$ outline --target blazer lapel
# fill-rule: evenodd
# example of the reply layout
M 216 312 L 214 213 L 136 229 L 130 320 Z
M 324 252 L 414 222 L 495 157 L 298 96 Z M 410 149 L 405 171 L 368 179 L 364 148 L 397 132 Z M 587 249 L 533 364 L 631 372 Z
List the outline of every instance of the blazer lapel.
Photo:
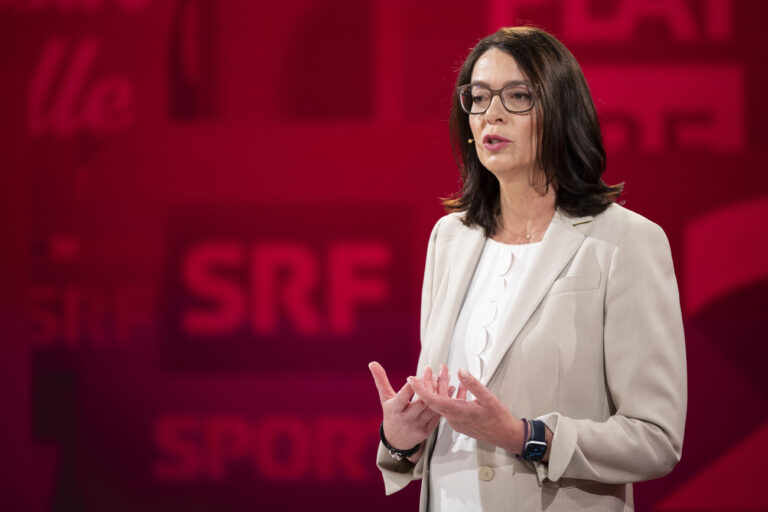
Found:
M 483 384 L 487 386 L 504 356 L 557 277 L 579 248 L 586 237 L 579 228 L 574 226 L 592 221 L 592 217 L 569 217 L 558 208 L 543 238 L 537 259 L 532 265 L 522 281 L 508 311 L 503 314 L 503 319 L 498 331 L 499 335 L 489 349 L 488 362 L 480 379 Z
M 450 257 L 446 274 L 448 280 L 444 291 L 433 306 L 439 316 L 436 324 L 428 338 L 428 355 L 425 361 L 426 365 L 430 365 L 435 371 L 441 363 L 446 363 L 454 328 L 467 291 L 484 246 L 485 238 L 483 230 L 478 226 L 474 226 L 455 236 L 450 242 Z M 424 368 L 419 368 L 420 373 Z

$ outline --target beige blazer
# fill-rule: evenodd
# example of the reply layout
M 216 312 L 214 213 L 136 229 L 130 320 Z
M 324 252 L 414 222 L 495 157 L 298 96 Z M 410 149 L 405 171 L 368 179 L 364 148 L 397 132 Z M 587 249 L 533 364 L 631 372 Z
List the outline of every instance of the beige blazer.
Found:
M 513 511 L 634 510 L 631 482 L 656 478 L 667 474 L 680 459 L 687 401 L 685 346 L 678 292 L 668 240 L 660 226 L 618 205 L 612 205 L 596 217 L 570 217 L 558 208 L 543 238 L 538 260 L 533 263 L 499 329 L 503 336 L 490 349 L 488 368 L 481 380 L 518 418 L 541 418 L 554 433 L 548 464 L 519 461 L 512 452 L 478 441 L 477 460 L 481 500 L 485 511 Z M 420 376 L 428 364 L 435 368 L 446 361 L 453 329 L 485 241 L 481 228 L 463 226 L 457 213 L 440 218 L 430 235 L 423 288 L 421 318 L 421 351 L 417 371 Z M 415 479 L 422 479 L 420 510 L 428 510 L 429 461 L 437 432 L 427 439 L 425 456 L 416 464 L 394 461 L 380 444 L 377 460 L 388 495 L 399 490 Z

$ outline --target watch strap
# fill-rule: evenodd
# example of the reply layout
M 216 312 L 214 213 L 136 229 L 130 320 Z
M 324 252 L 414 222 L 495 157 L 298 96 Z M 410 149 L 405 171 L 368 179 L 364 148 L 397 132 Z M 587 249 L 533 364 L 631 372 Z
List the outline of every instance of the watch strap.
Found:
M 543 421 L 539 420 L 531 420 L 532 429 L 532 433 L 531 440 L 539 441 L 544 443 L 546 440 L 545 429 L 545 425 Z
M 540 420 L 529 420 L 531 427 L 531 438 L 525 444 L 521 459 L 537 462 L 542 460 L 547 450 L 546 433 L 545 424 Z

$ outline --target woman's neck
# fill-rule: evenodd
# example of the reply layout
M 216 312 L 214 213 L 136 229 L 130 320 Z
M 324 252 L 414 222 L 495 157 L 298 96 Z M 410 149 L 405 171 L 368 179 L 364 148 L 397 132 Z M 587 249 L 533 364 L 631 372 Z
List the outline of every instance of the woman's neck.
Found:
M 553 186 L 545 187 L 532 185 L 528 179 L 511 182 L 500 182 L 500 207 L 499 228 L 492 239 L 504 243 L 514 244 L 533 243 L 541 240 L 545 231 L 554 214 L 555 208 L 555 192 Z

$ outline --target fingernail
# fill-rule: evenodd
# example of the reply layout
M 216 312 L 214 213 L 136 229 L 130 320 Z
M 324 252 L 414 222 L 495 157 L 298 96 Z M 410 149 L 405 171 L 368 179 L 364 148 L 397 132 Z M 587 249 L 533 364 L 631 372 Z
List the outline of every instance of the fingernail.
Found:
M 464 379 L 468 378 L 469 375 L 467 371 L 462 368 L 461 368 L 458 370 L 458 374 L 460 378 Z

